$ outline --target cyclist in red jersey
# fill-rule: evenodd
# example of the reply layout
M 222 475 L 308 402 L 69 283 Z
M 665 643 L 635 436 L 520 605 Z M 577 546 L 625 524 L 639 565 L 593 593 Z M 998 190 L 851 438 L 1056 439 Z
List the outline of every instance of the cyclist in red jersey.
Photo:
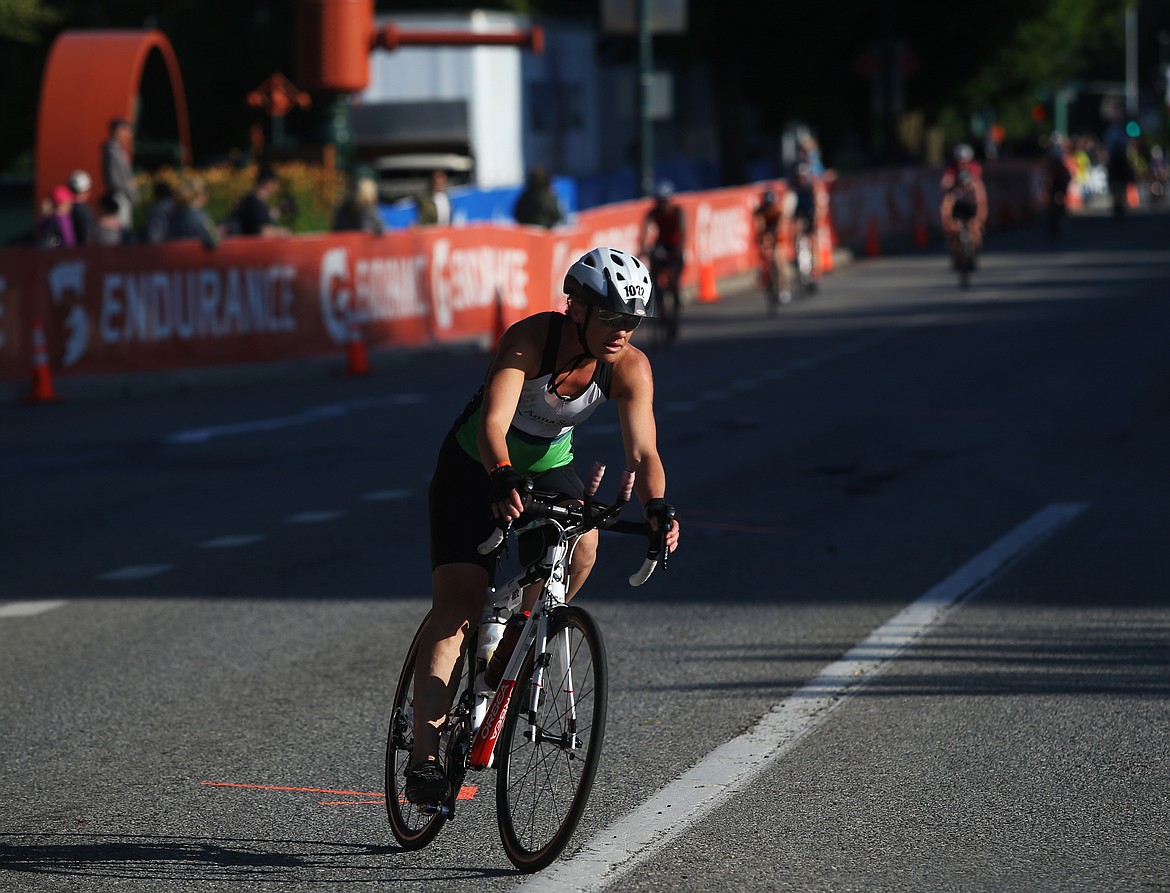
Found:
M 760 203 L 753 211 L 756 241 L 760 259 L 759 279 L 761 287 L 768 292 L 773 302 L 787 304 L 792 298 L 788 280 L 787 263 L 783 250 L 784 239 L 787 235 L 785 209 L 774 190 L 768 189 L 762 194 Z
M 976 160 L 973 148 L 967 144 L 959 144 L 954 149 L 952 159 L 945 168 L 940 186 L 944 193 L 953 188 L 956 184 L 960 172 L 965 171 L 969 172 L 972 179 L 982 182 L 982 168 L 980 163 Z
M 687 224 L 685 212 L 673 199 L 674 191 L 672 182 L 664 181 L 656 187 L 654 203 L 644 218 L 640 238 L 640 254 L 645 257 L 652 272 L 652 279 L 660 295 L 659 309 L 668 342 L 673 340 L 677 335 L 681 310 L 681 301 L 679 284 L 684 266 L 684 251 Z

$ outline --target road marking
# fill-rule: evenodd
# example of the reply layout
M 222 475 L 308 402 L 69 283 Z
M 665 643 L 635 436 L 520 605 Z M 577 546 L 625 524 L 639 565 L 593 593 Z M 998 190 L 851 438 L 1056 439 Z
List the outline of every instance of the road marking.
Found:
M 1087 509 L 1088 503 L 1052 504 L 1025 521 L 897 614 L 786 700 L 774 706 L 752 729 L 719 747 L 637 809 L 592 837 L 579 853 L 513 889 L 549 892 L 598 890 L 636 867 L 755 779 L 770 764 L 784 754 L 923 634 L 943 620 L 951 611 L 986 588 L 1017 561 Z
M 378 399 L 360 399 L 311 407 L 294 415 L 246 421 L 237 423 L 186 430 L 173 433 L 164 437 L 164 442 L 175 444 L 186 444 L 205 443 L 215 438 L 295 427 L 344 416 L 354 409 L 376 409 L 424 402 L 424 394 L 400 394 Z
M 99 575 L 99 579 L 112 581 L 144 579 L 164 573 L 173 569 L 173 565 L 167 564 L 152 564 L 150 565 L 129 565 L 114 571 Z
M 309 511 L 290 516 L 284 519 L 285 523 L 294 524 L 299 524 L 320 523 L 335 520 L 347 514 L 340 510 L 323 510 L 321 511 Z
M 235 548 L 253 544 L 267 538 L 262 534 L 250 534 L 248 535 L 231 535 L 214 538 L 200 543 L 200 548 L 208 549 L 227 548 Z
M 0 618 L 31 617 L 63 606 L 68 603 L 63 600 L 44 600 L 42 601 L 24 601 L 7 604 L 0 606 Z
M 202 781 L 199 785 L 211 787 L 221 787 L 283 792 L 312 793 L 322 793 L 365 798 L 360 800 L 317 801 L 319 805 L 341 806 L 346 805 L 384 805 L 386 797 L 385 792 L 353 791 L 314 788 L 225 782 Z M 457 795 L 457 801 L 468 801 L 474 799 L 478 791 L 478 785 L 462 785 Z
M 403 489 L 398 490 L 384 490 L 372 491 L 363 495 L 363 501 L 389 501 L 400 500 L 408 497 L 412 494 L 412 490 Z

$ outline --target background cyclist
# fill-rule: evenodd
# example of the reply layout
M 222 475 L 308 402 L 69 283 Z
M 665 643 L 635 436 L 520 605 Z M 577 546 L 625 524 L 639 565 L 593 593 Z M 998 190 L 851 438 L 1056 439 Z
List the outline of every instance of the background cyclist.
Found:
M 803 234 L 807 234 L 810 243 L 811 255 L 811 281 L 806 285 L 810 292 L 815 290 L 821 274 L 819 243 L 817 224 L 818 208 L 814 175 L 810 164 L 801 162 L 793 169 L 788 192 L 790 196 L 786 206 L 787 215 L 791 221 L 791 245 L 796 246 L 798 238 Z
M 615 249 L 595 248 L 570 266 L 563 285 L 568 298 L 566 311 L 538 313 L 514 324 L 503 334 L 482 385 L 443 440 L 429 492 L 433 608 L 421 633 L 415 670 L 414 749 L 403 792 L 414 803 L 438 804 L 451 794 L 444 768 L 437 763 L 440 725 L 450 706 L 457 679 L 452 678 L 467 637 L 477 626 L 495 557 L 479 555 L 476 547 L 487 538 L 498 519 L 515 519 L 522 513 L 521 497 L 515 488 L 526 478 L 533 479 L 537 489 L 563 493 L 567 499 L 580 499 L 584 488 L 573 466 L 572 430 L 605 401 L 616 401 L 627 466 L 636 473 L 635 489 L 653 528 L 665 517 L 665 471 L 657 449 L 651 366 L 645 354 L 629 342 L 642 319 L 655 317 L 656 307 L 649 271 L 637 257 Z M 596 529 L 578 539 L 570 563 L 569 599 L 579 590 L 594 564 L 598 538 Z M 667 533 L 667 548 L 674 551 L 679 537 L 677 522 Z
M 653 204 L 644 217 L 639 241 L 641 256 L 649 260 L 652 278 L 656 285 L 661 281 L 658 277 L 660 271 L 665 273 L 665 294 L 659 294 L 660 308 L 669 341 L 677 335 L 681 310 L 679 283 L 684 267 L 684 251 L 687 221 L 683 208 L 674 201 L 674 188 L 672 182 L 664 181 L 657 186 Z
M 753 212 L 757 246 L 760 256 L 760 286 L 766 289 L 776 288 L 779 303 L 786 304 L 791 300 L 786 258 L 783 251 L 782 228 L 785 223 L 784 209 L 774 190 L 768 189 L 762 193 L 760 202 Z M 779 282 L 772 283 L 773 260 L 779 277 Z
M 981 178 L 977 177 L 975 171 L 967 166 L 957 169 L 952 185 L 945 190 L 940 208 L 940 221 L 952 258 L 954 258 L 962 222 L 967 220 L 974 253 L 978 254 L 981 249 L 983 232 L 988 215 L 987 194 Z

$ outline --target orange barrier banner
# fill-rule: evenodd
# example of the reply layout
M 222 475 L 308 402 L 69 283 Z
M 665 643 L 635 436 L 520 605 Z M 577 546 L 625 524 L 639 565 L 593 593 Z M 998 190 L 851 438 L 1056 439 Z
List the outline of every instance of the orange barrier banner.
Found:
M 28 380 L 34 365 L 34 321 L 41 320 L 52 374 L 67 376 L 165 370 L 335 355 L 346 356 L 356 325 L 365 347 L 410 346 L 496 337 L 502 327 L 536 311 L 564 308 L 563 276 L 576 257 L 601 244 L 637 253 L 649 202 L 648 198 L 580 212 L 574 226 L 551 230 L 494 224 L 395 231 L 379 236 L 356 233 L 227 240 L 210 252 L 194 241 L 101 248 L 0 248 L 0 380 Z M 758 262 L 752 215 L 765 188 L 784 194 L 783 180 L 675 196 L 687 215 L 683 288 L 697 288 L 701 271 L 717 279 L 753 270 Z M 845 244 L 858 245 L 869 223 L 908 234 L 938 198 L 937 171 L 911 169 L 844 176 L 834 182 L 830 207 L 833 227 Z M 988 176 L 989 191 L 1002 219 L 1027 220 L 1030 173 L 1004 165 Z

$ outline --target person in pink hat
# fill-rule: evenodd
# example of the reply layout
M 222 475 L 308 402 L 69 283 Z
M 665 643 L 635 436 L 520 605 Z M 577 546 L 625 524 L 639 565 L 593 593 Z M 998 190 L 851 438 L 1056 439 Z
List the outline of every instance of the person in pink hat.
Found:
M 75 195 L 67 186 L 59 185 L 53 189 L 47 202 L 47 208 L 37 226 L 37 244 L 42 247 L 75 247 L 77 242 L 71 214 Z

